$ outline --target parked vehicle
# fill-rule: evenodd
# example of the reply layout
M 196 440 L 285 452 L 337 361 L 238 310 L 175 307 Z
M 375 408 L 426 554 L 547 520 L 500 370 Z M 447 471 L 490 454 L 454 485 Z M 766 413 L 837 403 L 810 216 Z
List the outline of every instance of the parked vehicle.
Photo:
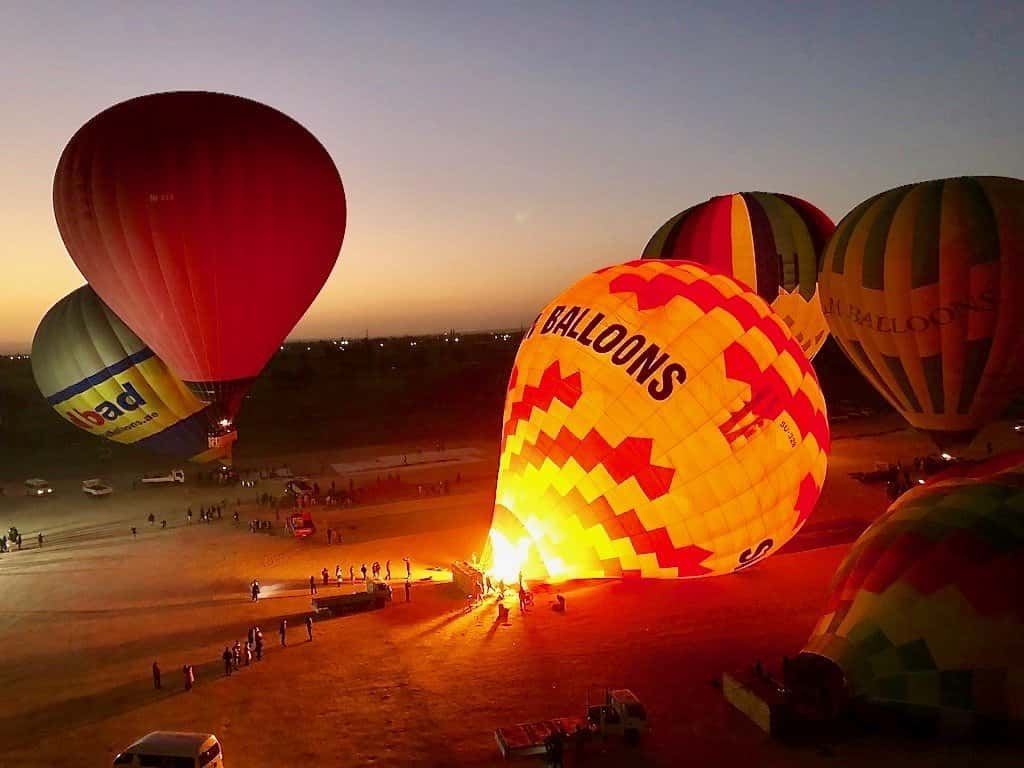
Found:
M 53 489 L 48 481 L 38 478 L 29 479 L 24 482 L 26 496 L 45 496 L 53 493 Z
M 94 497 L 100 497 L 109 495 L 114 491 L 111 487 L 97 478 L 82 481 L 82 491 L 87 495 Z
M 165 473 L 148 474 L 141 477 L 137 482 L 144 486 L 154 486 L 176 484 L 183 484 L 185 481 L 185 475 L 183 469 L 175 469 Z
M 148 734 L 131 745 L 117 755 L 113 762 L 113 766 L 134 766 L 138 768 L 224 768 L 223 754 L 220 744 L 215 735 L 206 733 L 156 731 Z

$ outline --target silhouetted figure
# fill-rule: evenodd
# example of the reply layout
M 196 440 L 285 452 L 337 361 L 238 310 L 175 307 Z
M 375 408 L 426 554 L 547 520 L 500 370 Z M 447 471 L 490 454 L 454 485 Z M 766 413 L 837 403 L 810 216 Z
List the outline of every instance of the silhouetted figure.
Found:
M 410 558 L 406 556 L 403 559 L 405 564 L 407 575 L 407 579 L 411 577 L 411 563 Z
M 261 629 L 257 626 L 255 634 L 255 649 L 257 662 L 262 660 L 264 642 L 263 641 L 263 634 Z
M 40 531 L 37 536 L 38 547 L 42 548 L 44 538 L 42 533 Z
M 355 579 L 354 576 L 354 566 L 350 564 L 349 572 L 349 576 L 350 582 L 354 583 Z
M 392 577 L 391 576 L 390 560 L 388 558 L 385 565 L 385 580 L 390 581 Z
M 279 633 L 281 646 L 284 647 L 286 646 L 287 619 L 281 619 L 279 626 Z
M 404 584 L 405 596 L 405 600 L 407 603 L 411 602 L 411 582 L 407 579 Z
M 317 594 L 317 587 L 315 577 L 311 575 L 309 578 L 309 586 L 310 594 L 313 595 Z
M 157 662 L 155 660 L 152 665 L 152 674 L 154 687 L 157 691 L 161 689 L 161 672 Z
M 257 580 L 255 578 L 251 584 L 251 599 L 253 602 L 257 602 L 260 591 L 260 586 Z
M 311 616 L 306 616 L 305 622 L 308 640 L 310 643 L 313 639 L 313 620 Z
M 367 577 L 367 568 L 365 562 L 361 567 L 361 572 L 364 583 L 365 582 Z
M 225 645 L 222 655 L 222 659 L 224 663 L 225 676 L 230 676 L 232 673 L 232 661 L 233 657 L 231 649 Z
M 184 690 L 189 691 L 193 688 L 195 677 L 193 666 L 189 664 L 185 664 L 182 669 L 184 680 Z
M 328 585 L 329 577 L 329 573 L 326 567 L 324 567 L 321 572 L 322 580 L 324 586 Z
M 155 515 L 152 513 L 150 513 L 147 518 L 147 520 L 151 526 L 155 524 Z

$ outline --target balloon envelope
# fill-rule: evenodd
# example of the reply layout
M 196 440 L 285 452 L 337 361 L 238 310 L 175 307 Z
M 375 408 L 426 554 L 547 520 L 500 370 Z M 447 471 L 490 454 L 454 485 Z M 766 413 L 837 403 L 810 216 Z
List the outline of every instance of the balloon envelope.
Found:
M 813 358 L 828 337 L 828 328 L 823 317 L 817 287 L 817 260 L 835 226 L 828 216 L 807 201 L 789 195 L 761 192 L 746 192 L 715 197 L 675 215 L 656 231 L 644 249 L 643 258 L 680 259 L 702 263 L 713 271 L 729 274 L 748 286 L 765 299 L 787 324 L 809 359 Z
M 167 455 L 204 461 L 220 457 L 221 451 L 208 450 L 209 411 L 164 364 L 97 296 L 89 286 L 83 286 L 62 299 L 47 312 L 36 331 L 31 352 L 33 373 L 40 391 L 57 413 L 80 429 L 118 443 L 136 445 Z
M 508 387 L 494 518 L 489 542 L 493 573 L 512 580 L 520 568 L 528 576 L 554 580 L 582 577 L 633 576 L 672 578 L 727 573 L 752 564 L 775 551 L 798 531 L 813 509 L 825 476 L 829 436 L 825 405 L 812 368 L 785 325 L 761 299 L 727 276 L 711 274 L 695 263 L 647 260 L 627 263 L 591 273 L 554 299 L 542 312 L 519 349 Z
M 958 478 L 915 489 L 902 497 L 861 535 L 836 573 L 827 606 L 803 652 L 829 659 L 842 671 L 850 694 L 898 710 L 917 719 L 980 715 L 997 719 L 1024 720 L 1024 604 L 1020 588 L 1024 581 L 1024 464 L 983 478 Z
M 1024 181 L 997 177 L 967 177 L 924 182 L 886 191 L 860 204 L 841 221 L 821 260 L 819 281 L 825 315 L 832 332 L 847 356 L 877 390 L 915 427 L 929 431 L 940 445 L 965 440 L 998 415 L 1024 387 Z
M 82 126 L 65 147 L 55 174 L 53 196 L 57 224 L 72 259 L 99 295 L 202 399 L 217 404 L 228 418 L 233 417 L 248 386 L 317 295 L 337 259 L 346 224 L 346 205 L 341 181 L 332 159 L 312 134 L 291 118 L 263 104 L 230 95 L 200 92 L 173 92 L 144 96 L 110 107 Z

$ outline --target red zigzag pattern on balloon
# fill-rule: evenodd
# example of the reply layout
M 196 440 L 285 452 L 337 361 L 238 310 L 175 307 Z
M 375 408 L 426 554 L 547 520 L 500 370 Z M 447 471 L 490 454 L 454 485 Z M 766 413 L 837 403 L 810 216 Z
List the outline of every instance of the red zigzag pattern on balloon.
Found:
M 574 460 L 588 473 L 601 465 L 615 481 L 620 484 L 631 478 L 635 479 L 647 498 L 653 501 L 667 494 L 675 473 L 675 468 L 658 466 L 651 463 L 652 438 L 628 437 L 616 446 L 612 446 L 593 428 L 582 437 L 577 437 L 564 426 L 554 438 L 544 432 L 540 433 L 535 443 L 524 443 L 520 452 L 511 456 L 509 467 L 512 471 L 524 469 L 524 463 L 540 468 L 547 459 L 560 468 L 564 468 L 570 459 Z
M 632 293 L 636 296 L 638 309 L 642 311 L 664 306 L 677 296 L 691 301 L 706 313 L 719 307 L 736 319 L 744 331 L 760 330 L 780 355 L 788 353 L 804 374 L 816 379 L 815 372 L 794 338 L 788 337 L 770 314 L 761 315 L 753 304 L 742 293 L 727 298 L 709 280 L 701 279 L 687 283 L 667 273 L 661 273 L 649 279 L 636 274 L 621 275 L 610 282 L 611 293 Z M 822 450 L 829 451 L 830 438 L 826 415 L 815 406 L 803 390 L 791 393 L 783 377 L 771 366 L 762 371 L 749 351 L 737 339 L 723 351 L 728 378 L 749 384 L 753 393 L 764 393 L 753 398 L 744 409 L 731 416 L 721 427 L 724 435 L 731 441 L 746 433 L 747 429 L 736 429 L 737 425 L 750 415 L 764 419 L 774 419 L 787 409 L 802 437 L 813 434 Z
M 647 531 L 633 508 L 618 515 L 604 496 L 600 496 L 589 503 L 576 488 L 571 488 L 565 496 L 560 495 L 553 487 L 548 487 L 542 502 L 553 507 L 562 506 L 576 515 L 585 531 L 601 524 L 611 540 L 628 538 L 635 552 L 640 555 L 654 554 L 661 568 L 676 568 L 678 577 L 703 575 L 712 571 L 701 563 L 714 553 L 696 545 L 674 546 L 665 526 Z M 624 569 L 619 558 L 599 561 L 608 576 L 639 577 L 641 571 L 634 569 Z M 521 476 L 528 461 L 516 455 L 508 471 Z
M 560 364 L 557 359 L 544 370 L 539 385 L 526 385 L 520 399 L 512 404 L 503 428 L 501 450 L 504 451 L 508 436 L 513 435 L 520 422 L 529 419 L 534 409 L 548 410 L 556 399 L 571 408 L 575 406 L 582 394 L 581 375 L 579 371 L 564 377 L 561 375 Z M 518 367 L 514 367 L 510 381 L 510 388 L 514 387 L 518 377 Z

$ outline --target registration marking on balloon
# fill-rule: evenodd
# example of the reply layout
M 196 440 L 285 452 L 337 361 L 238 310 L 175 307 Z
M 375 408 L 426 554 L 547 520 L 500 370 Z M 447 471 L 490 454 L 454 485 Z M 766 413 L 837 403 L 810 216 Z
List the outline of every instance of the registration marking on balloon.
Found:
M 519 553 L 519 569 L 529 576 L 550 579 L 615 576 L 689 577 L 731 572 L 758 562 L 791 538 L 811 513 L 825 475 L 829 438 L 824 402 L 810 363 L 784 324 L 762 300 L 730 278 L 686 262 L 636 261 L 591 273 L 557 298 L 542 312 L 520 348 L 510 380 L 502 434 L 502 448 L 491 549 Z

